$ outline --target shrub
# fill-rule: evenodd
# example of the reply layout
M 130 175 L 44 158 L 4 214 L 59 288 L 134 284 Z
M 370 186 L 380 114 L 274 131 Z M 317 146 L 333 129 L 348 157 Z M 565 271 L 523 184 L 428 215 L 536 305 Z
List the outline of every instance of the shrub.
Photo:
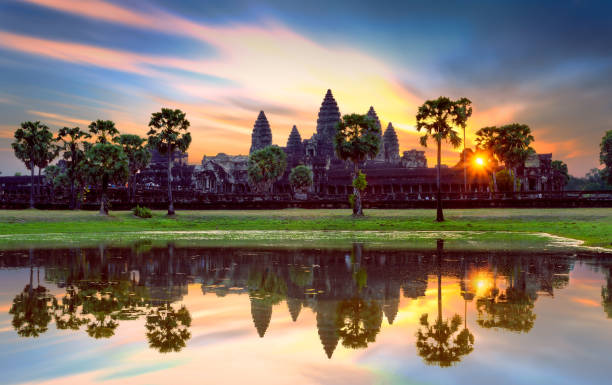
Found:
M 348 196 L 348 200 L 351 208 L 354 208 L 355 202 L 355 195 L 353 194 L 349 194 Z
M 152 218 L 152 213 L 150 209 L 145 207 L 141 207 L 138 205 L 132 210 L 134 215 L 141 218 Z

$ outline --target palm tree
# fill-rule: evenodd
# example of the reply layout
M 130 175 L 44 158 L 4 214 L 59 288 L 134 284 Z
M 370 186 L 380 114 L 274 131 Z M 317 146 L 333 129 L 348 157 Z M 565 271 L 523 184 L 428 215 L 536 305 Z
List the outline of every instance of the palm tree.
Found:
M 367 185 L 364 174 L 359 169 L 361 163 L 368 158 L 374 158 L 379 152 L 381 145 L 381 131 L 379 126 L 375 123 L 373 119 L 366 115 L 354 114 L 345 115 L 336 125 L 336 134 L 334 138 L 334 145 L 337 156 L 343 160 L 348 160 L 352 162 L 354 167 L 353 182 L 353 195 L 354 199 L 353 210 L 353 216 L 359 217 L 363 216 L 361 196 L 361 192 Z
M 514 180 L 513 187 L 515 193 L 517 189 L 516 168 L 525 162 L 526 160 L 534 151 L 529 145 L 535 140 L 528 125 L 523 124 L 513 123 L 500 127 L 498 130 L 500 152 L 507 169 L 511 172 Z
M 169 204 L 168 211 L 168 215 L 175 215 L 172 194 L 172 157 L 175 151 L 185 152 L 191 143 L 191 136 L 188 130 L 190 123 L 186 118 L 186 114 L 178 109 L 162 108 L 161 112 L 152 113 L 149 124 L 150 130 L 148 133 L 148 142 L 151 147 L 156 149 L 162 154 L 166 154 L 168 162 L 167 168 L 168 190 L 168 198 Z
M 34 174 L 35 168 L 39 162 L 41 151 L 48 142 L 48 135 L 51 135 L 49 128 L 39 121 L 28 121 L 21 123 L 21 127 L 15 131 L 14 136 L 15 140 L 12 144 L 13 149 L 16 157 L 22 161 L 31 172 L 30 195 L 30 208 L 34 208 Z
M 63 157 L 67 164 L 67 173 L 70 183 L 70 204 L 69 206 L 72 210 L 76 208 L 76 202 L 75 185 L 79 176 L 79 164 L 83 159 L 85 155 L 84 150 L 82 147 L 82 141 L 91 137 L 89 133 L 83 131 L 78 127 L 70 128 L 64 127 L 58 131 L 57 141 L 62 142 L 61 148 L 64 152 Z
M 454 127 L 465 127 L 467 120 L 472 114 L 471 102 L 468 98 L 463 98 L 453 101 L 447 97 L 439 97 L 438 99 L 426 101 L 419 109 L 416 116 L 417 126 L 417 132 L 423 130 L 427 133 L 420 138 L 420 142 L 425 148 L 430 137 L 437 143 L 437 210 L 436 221 L 440 222 L 444 221 L 441 197 L 441 149 L 442 141 L 448 141 L 455 148 L 459 147 L 462 141 Z
M 191 335 L 188 328 L 191 326 L 191 317 L 189 312 L 186 307 L 182 306 L 176 311 L 171 305 L 167 303 L 152 311 L 146 318 L 146 322 L 145 327 L 147 331 L 146 334 L 150 347 L 156 349 L 161 353 L 173 352 L 178 352 L 186 346 L 186 341 L 190 339 Z
M 136 174 L 147 166 L 151 159 L 151 153 L 145 143 L 146 139 L 137 135 L 127 134 L 118 136 L 117 143 L 122 146 L 124 152 L 128 158 L 129 169 L 128 188 L 128 199 L 130 203 L 133 202 L 135 193 L 135 182 Z

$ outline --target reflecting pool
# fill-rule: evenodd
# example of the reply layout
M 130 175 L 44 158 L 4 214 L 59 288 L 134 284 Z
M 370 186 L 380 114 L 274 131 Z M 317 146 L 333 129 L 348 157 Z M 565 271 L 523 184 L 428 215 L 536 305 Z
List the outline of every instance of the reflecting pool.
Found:
M 312 384 L 609 384 L 612 342 L 612 255 L 575 249 L 507 251 L 445 249 L 444 241 L 435 239 L 424 249 L 373 246 L 363 242 L 328 248 L 255 246 L 231 247 L 136 243 L 129 247 L 110 246 L 0 250 L 0 365 L 3 384 L 31 383 L 62 384 L 70 383 L 141 384 L 187 383 Z

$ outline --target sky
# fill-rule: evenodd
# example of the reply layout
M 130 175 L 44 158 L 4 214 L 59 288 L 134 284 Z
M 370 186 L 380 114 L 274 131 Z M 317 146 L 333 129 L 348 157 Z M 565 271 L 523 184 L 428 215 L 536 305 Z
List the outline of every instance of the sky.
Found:
M 0 0 L 0 171 L 5 175 L 26 171 L 13 154 L 10 144 L 15 130 L 23 120 L 40 120 L 56 130 L 64 126 L 86 128 L 92 119 L 113 119 L 122 133 L 146 134 L 150 115 L 163 107 L 180 108 L 188 114 L 193 140 L 188 152 L 190 162 L 199 163 L 204 155 L 248 153 L 253 125 L 260 109 L 265 111 L 272 128 L 274 144 L 285 145 L 292 126 L 296 124 L 303 138 L 309 138 L 315 130 L 317 114 L 327 88 L 332 90 L 342 113 L 365 113 L 373 105 L 385 128 L 392 121 L 400 141 L 400 152 L 420 147 L 414 121 L 417 109 L 424 101 L 443 95 L 453 98 L 467 97 L 473 101 L 474 113 L 467 126 L 467 147 L 474 146 L 474 132 L 482 127 L 516 122 L 528 124 L 535 135 L 534 149 L 566 162 L 572 175 L 581 176 L 599 164 L 599 143 L 606 130 L 612 130 L 612 3 L 604 1 L 376 1 L 260 1 L 228 0 L 221 2 L 157 0 Z M 442 162 L 453 166 L 458 160 L 458 151 L 445 146 Z M 434 163 L 434 150 L 426 149 L 430 165 Z

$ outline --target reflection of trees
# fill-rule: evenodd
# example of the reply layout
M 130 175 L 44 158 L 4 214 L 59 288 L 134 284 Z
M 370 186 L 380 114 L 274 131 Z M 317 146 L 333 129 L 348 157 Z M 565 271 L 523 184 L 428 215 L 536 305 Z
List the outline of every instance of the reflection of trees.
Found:
M 48 291 L 45 287 L 41 286 L 38 277 L 38 284 L 36 288 L 33 287 L 33 250 L 30 248 L 29 255 L 30 267 L 29 284 L 13 299 L 13 303 L 8 313 L 13 315 L 12 324 L 14 328 L 21 337 L 37 337 L 47 331 L 49 322 L 51 321 L 51 316 L 49 310 L 51 306 L 52 298 Z
M 520 333 L 530 331 L 534 325 L 536 316 L 533 312 L 534 306 L 534 300 L 527 290 L 525 278 L 525 272 L 521 271 L 520 262 L 514 265 L 514 271 L 512 275 L 509 279 L 510 286 L 504 290 L 499 290 L 495 284 L 486 297 L 477 299 L 476 305 L 478 313 L 477 322 L 481 327 L 488 328 L 501 328 Z
M 165 304 L 153 310 L 146 318 L 146 336 L 149 342 L 149 346 L 157 350 L 161 353 L 178 352 L 186 346 L 186 341 L 190 339 L 191 335 L 188 328 L 191 326 L 191 317 L 189 311 L 182 305 L 177 311 L 169 304 Z
M 435 323 L 429 324 L 428 314 L 423 314 L 420 319 L 420 327 L 416 335 L 417 338 L 416 345 L 418 353 L 424 360 L 428 364 L 443 367 L 448 367 L 460 361 L 462 357 L 473 351 L 474 337 L 472 333 L 466 327 L 459 331 L 462 322 L 461 316 L 455 315 L 449 320 L 442 320 L 442 297 L 441 284 L 442 270 L 443 240 L 437 240 L 437 257 L 438 305 L 438 317 Z
M 377 334 L 379 333 L 382 321 L 382 310 L 380 305 L 374 300 L 366 301 L 360 298 L 353 298 L 353 299 L 342 301 L 338 306 L 337 312 L 338 334 L 344 347 L 355 349 L 367 347 L 369 342 L 374 342 Z
M 612 318 L 612 268 L 609 268 L 605 275 L 606 277 L 606 286 L 602 286 L 601 293 L 602 300 L 602 304 L 604 311 L 607 315 L 608 318 Z

